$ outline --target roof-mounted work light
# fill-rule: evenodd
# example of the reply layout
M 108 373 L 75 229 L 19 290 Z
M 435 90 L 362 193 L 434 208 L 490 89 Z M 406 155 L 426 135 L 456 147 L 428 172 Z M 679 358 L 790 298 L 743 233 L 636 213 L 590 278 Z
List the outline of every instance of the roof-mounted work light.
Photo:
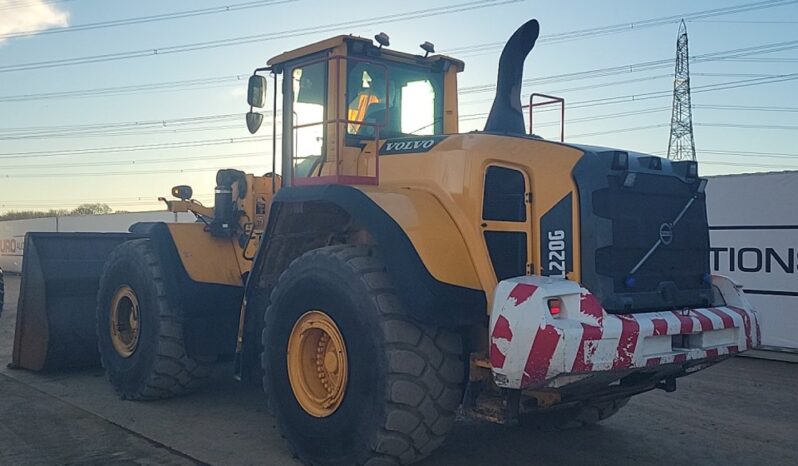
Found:
M 390 44 L 389 36 L 385 33 L 384 32 L 380 32 L 380 33 L 374 36 L 376 42 L 381 46 L 378 48 L 382 48 L 383 46 L 388 47 Z
M 430 53 L 434 53 L 435 52 L 434 48 L 434 44 L 428 41 L 423 42 L 425 43 L 420 44 L 420 48 L 426 52 L 424 56 L 424 59 L 428 57 Z

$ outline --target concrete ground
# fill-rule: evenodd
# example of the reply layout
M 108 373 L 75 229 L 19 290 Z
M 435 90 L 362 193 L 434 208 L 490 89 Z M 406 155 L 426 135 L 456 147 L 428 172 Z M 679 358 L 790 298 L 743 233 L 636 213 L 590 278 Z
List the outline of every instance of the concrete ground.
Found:
M 226 368 L 221 368 L 210 386 L 199 393 L 182 398 L 156 402 L 130 402 L 118 400 L 100 370 L 42 375 L 4 368 L 10 359 L 19 278 L 7 277 L 7 304 L 0 321 L 0 458 L 0 464 L 155 464 L 296 465 L 281 439 L 257 389 L 241 386 L 232 380 Z M 650 392 L 636 397 L 617 415 L 599 425 L 587 429 L 554 433 L 468 421 L 458 422 L 444 445 L 423 464 L 432 465 L 532 464 L 539 465 L 699 464 L 704 465 L 798 465 L 798 364 L 747 358 L 736 358 L 679 381 L 676 393 Z

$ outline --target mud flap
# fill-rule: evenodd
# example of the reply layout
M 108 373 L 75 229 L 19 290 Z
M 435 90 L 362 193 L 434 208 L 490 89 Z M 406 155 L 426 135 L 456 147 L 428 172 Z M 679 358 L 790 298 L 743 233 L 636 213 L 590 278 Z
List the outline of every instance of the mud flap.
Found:
M 116 246 L 133 236 L 128 233 L 27 233 L 25 240 L 23 266 L 11 367 L 28 369 L 36 371 L 99 366 L 95 319 L 96 297 L 105 260 Z

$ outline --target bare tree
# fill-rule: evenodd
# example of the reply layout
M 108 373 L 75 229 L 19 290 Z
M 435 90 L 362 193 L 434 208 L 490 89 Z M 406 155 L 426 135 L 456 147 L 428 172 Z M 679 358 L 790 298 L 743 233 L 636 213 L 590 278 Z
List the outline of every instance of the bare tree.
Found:
M 85 204 L 81 204 L 70 212 L 70 214 L 75 216 L 80 215 L 102 215 L 112 213 L 112 209 L 106 204 L 102 203 L 89 203 Z

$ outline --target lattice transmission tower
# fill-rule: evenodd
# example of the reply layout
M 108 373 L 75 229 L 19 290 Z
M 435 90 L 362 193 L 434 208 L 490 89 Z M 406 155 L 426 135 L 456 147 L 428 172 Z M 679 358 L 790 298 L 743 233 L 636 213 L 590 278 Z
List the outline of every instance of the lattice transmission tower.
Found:
M 680 24 L 677 41 L 677 49 L 675 69 L 672 114 L 670 135 L 668 149 L 668 159 L 675 160 L 696 160 L 692 118 L 690 86 L 688 40 L 687 29 L 683 19 Z

